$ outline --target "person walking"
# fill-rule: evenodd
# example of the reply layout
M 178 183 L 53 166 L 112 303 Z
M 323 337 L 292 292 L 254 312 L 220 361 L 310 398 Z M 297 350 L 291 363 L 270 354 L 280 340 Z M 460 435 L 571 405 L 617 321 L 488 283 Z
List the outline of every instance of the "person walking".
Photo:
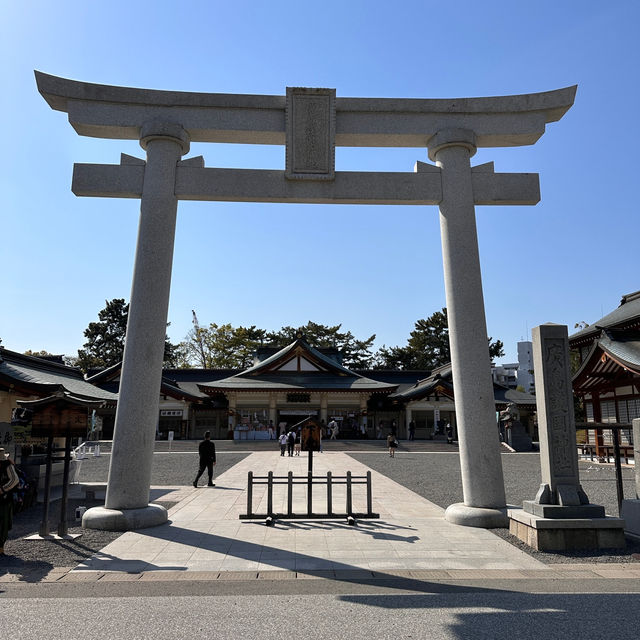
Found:
M 398 442 L 394 434 L 390 433 L 387 438 L 387 444 L 389 449 L 389 453 L 390 457 L 394 458 L 395 456 L 395 451 L 398 446 Z
M 329 422 L 328 427 L 329 432 L 330 430 L 330 438 L 331 440 L 335 440 L 339 431 L 339 428 L 337 423 L 335 419 L 333 419 Z
M 216 456 L 215 445 L 210 439 L 210 433 L 208 430 L 204 435 L 204 440 L 200 443 L 198 448 L 199 454 L 199 468 L 198 473 L 193 483 L 194 488 L 198 486 L 198 481 L 206 469 L 208 473 L 208 486 L 216 486 L 213 482 L 213 466 L 216 465 Z
M 279 442 L 280 446 L 281 456 L 285 456 L 285 454 L 287 447 L 287 434 L 283 433 L 282 433 L 279 438 Z
M 409 440 L 412 441 L 415 439 L 415 423 L 412 419 L 409 424 Z
M 294 453 L 294 447 L 296 439 L 296 435 L 294 431 L 292 430 L 288 433 L 287 438 L 287 452 L 289 457 L 292 457 Z
M 0 448 L 0 556 L 4 555 L 4 546 L 8 536 L 9 532 L 12 527 L 13 509 L 13 491 L 18 485 L 19 479 L 13 462 L 5 452 L 4 448 Z
M 301 451 L 301 430 L 299 426 L 295 434 L 296 436 L 294 444 L 294 454 L 295 456 L 299 456 Z

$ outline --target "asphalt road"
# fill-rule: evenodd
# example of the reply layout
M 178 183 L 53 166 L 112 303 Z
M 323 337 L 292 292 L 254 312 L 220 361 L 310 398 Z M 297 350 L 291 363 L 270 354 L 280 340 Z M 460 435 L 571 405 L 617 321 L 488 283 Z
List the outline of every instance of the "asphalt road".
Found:
M 315 593 L 306 595 L 208 595 L 204 584 L 199 595 L 95 598 L 59 598 L 53 603 L 48 598 L 0 599 L 0 617 L 3 627 L 11 638 L 60 640 L 163 639 L 201 638 L 263 640 L 311 638 L 321 640 L 342 637 L 352 640 L 449 639 L 461 640 L 500 639 L 537 640 L 541 638 L 592 639 L 633 637 L 640 619 L 636 594 L 532 594 L 475 587 L 439 587 L 420 593 L 392 591 L 380 588 L 373 592 L 365 587 L 342 594 Z

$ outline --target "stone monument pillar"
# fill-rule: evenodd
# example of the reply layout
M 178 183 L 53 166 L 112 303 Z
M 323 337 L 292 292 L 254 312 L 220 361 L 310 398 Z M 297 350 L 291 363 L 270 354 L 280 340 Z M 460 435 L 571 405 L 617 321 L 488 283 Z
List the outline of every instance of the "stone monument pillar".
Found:
M 488 345 L 478 246 L 470 159 L 476 152 L 475 133 L 464 129 L 446 129 L 438 132 L 429 142 L 429 156 L 441 170 L 442 182 L 442 200 L 439 206 L 446 296 L 455 401 L 464 502 L 448 506 L 445 516 L 447 520 L 462 525 L 484 527 L 503 527 L 507 525 L 506 507 L 494 394 Z
M 90 508 L 83 516 L 83 526 L 96 529 L 125 530 L 157 525 L 167 521 L 167 512 L 163 507 L 149 504 L 151 470 L 159 408 L 159 400 L 166 331 L 177 209 L 177 199 L 174 192 L 176 168 L 181 156 L 189 151 L 188 136 L 178 124 L 152 122 L 142 127 L 140 143 L 147 153 L 141 204 L 141 210 L 125 346 L 105 507 Z
M 633 428 L 633 438 L 635 477 L 635 500 L 622 500 L 621 516 L 626 522 L 625 533 L 634 539 L 640 541 L 640 417 L 632 420 Z
M 569 361 L 568 332 L 566 325 L 547 324 L 533 328 L 533 357 L 536 380 L 536 392 L 542 483 L 534 500 L 524 501 L 522 510 L 509 509 L 510 532 L 537 550 L 567 550 L 583 548 L 607 548 L 624 547 L 623 519 L 606 517 L 603 506 L 590 503 L 580 484 L 572 390 Z

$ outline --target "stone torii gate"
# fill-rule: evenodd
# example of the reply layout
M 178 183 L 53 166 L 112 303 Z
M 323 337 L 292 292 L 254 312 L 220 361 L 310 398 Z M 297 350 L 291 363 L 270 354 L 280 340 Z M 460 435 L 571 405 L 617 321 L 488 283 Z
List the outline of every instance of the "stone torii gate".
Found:
M 337 98 L 334 89 L 287 88 L 286 96 L 239 95 L 175 92 L 108 86 L 78 82 L 36 72 L 37 87 L 51 108 L 68 113 L 69 122 L 79 135 L 115 139 L 137 139 L 146 153 L 146 161 L 123 154 L 119 165 L 75 164 L 72 191 L 79 196 L 141 198 L 141 211 L 126 339 L 105 507 L 87 510 L 82 525 L 92 528 L 118 530 L 137 529 L 167 521 L 165 509 L 148 503 L 160 387 L 178 200 L 367 204 L 439 205 L 444 269 L 464 500 L 446 509 L 447 520 L 468 526 L 491 527 L 507 525 L 504 485 L 496 425 L 475 217 L 475 205 L 534 205 L 540 200 L 538 174 L 495 174 L 492 162 L 471 168 L 470 159 L 479 147 L 508 147 L 534 144 L 544 132 L 546 123 L 558 121 L 573 104 L 576 86 L 543 93 L 501 97 L 453 99 L 399 99 Z M 286 145 L 285 171 L 205 168 L 202 156 L 183 160 L 191 141 Z M 335 146 L 427 148 L 431 163 L 417 162 L 413 172 L 335 172 Z

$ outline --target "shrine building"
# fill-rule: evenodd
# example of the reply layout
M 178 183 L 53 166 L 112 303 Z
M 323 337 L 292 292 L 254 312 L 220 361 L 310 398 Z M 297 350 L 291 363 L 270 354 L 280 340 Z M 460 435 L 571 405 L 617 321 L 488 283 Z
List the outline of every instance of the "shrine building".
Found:
M 578 368 L 573 377 L 573 393 L 582 400 L 586 422 L 629 424 L 629 428 L 621 431 L 621 444 L 630 445 L 632 440 L 630 423 L 635 418 L 640 418 L 640 290 L 623 296 L 617 308 L 592 324 L 570 336 L 569 343 L 578 363 Z M 596 432 L 588 431 L 589 443 L 601 446 L 612 444 L 611 432 L 605 428 Z
M 449 422 L 455 431 L 456 422 L 451 364 L 432 370 L 351 370 L 343 366 L 341 353 L 336 348 L 314 348 L 302 337 L 283 348 L 266 346 L 257 349 L 253 366 L 245 370 L 213 369 L 167 369 L 163 371 L 157 433 L 159 438 L 167 438 L 168 431 L 174 431 L 174 438 L 201 439 L 205 431 L 210 431 L 214 439 L 267 439 L 271 423 L 275 434 L 311 416 L 327 424 L 334 419 L 339 425 L 340 438 L 385 437 L 394 425 L 399 438 L 407 438 L 409 422 L 414 421 L 416 439 L 444 436 L 444 427 Z M 503 410 L 509 402 L 517 404 L 524 425 L 531 436 L 535 435 L 535 397 L 495 383 L 494 388 L 496 412 Z M 88 382 L 115 393 L 119 387 L 120 364 L 88 377 Z M 115 411 L 107 408 L 102 414 L 102 438 L 112 438 Z

